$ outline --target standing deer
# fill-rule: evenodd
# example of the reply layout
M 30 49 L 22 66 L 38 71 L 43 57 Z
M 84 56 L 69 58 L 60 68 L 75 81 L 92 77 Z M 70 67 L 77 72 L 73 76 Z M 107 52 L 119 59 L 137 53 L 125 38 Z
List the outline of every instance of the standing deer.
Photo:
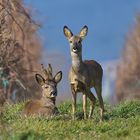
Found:
M 102 95 L 102 78 L 103 72 L 102 68 L 100 64 L 93 60 L 87 60 L 83 61 L 82 58 L 82 41 L 87 34 L 88 31 L 88 27 L 86 26 L 83 27 L 78 35 L 73 35 L 72 31 L 66 26 L 65 25 L 63 29 L 64 33 L 64 34 L 68 40 L 70 45 L 70 50 L 72 61 L 72 65 L 69 74 L 69 79 L 71 87 L 73 97 L 72 100 L 72 105 L 73 119 L 75 118 L 76 106 L 77 92 L 82 92 L 83 94 L 83 101 L 84 119 L 88 118 L 87 117 L 87 108 L 86 110 L 87 104 L 87 96 L 90 100 L 90 109 L 88 117 L 91 118 L 93 112 L 93 108 L 95 105 L 96 99 L 94 95 L 92 94 L 91 89 L 93 87 L 95 88 L 100 105 L 101 111 L 101 119 L 103 118 L 104 106 Z
M 39 75 L 41 74 L 36 74 L 35 77 L 37 82 L 42 88 L 42 95 L 41 99 L 32 100 L 26 103 L 24 108 L 23 113 L 26 116 L 43 116 L 48 117 L 53 116 L 59 113 L 57 107 L 56 108 L 55 104 L 57 93 L 57 84 L 61 81 L 62 77 L 62 73 L 60 70 L 53 78 L 52 72 L 52 68 L 50 64 L 49 65 L 48 69 L 45 69 L 42 64 L 43 73 L 44 71 L 44 76 Z

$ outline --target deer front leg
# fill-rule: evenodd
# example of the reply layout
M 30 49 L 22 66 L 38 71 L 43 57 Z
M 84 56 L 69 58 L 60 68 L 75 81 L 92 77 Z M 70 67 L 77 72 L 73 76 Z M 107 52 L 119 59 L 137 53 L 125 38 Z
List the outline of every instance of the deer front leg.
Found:
M 76 108 L 76 104 L 77 94 L 74 89 L 74 85 L 72 84 L 71 84 L 72 98 L 72 117 L 73 121 L 75 118 Z
M 87 119 L 87 96 L 84 92 L 83 95 L 83 107 L 84 115 L 84 119 Z

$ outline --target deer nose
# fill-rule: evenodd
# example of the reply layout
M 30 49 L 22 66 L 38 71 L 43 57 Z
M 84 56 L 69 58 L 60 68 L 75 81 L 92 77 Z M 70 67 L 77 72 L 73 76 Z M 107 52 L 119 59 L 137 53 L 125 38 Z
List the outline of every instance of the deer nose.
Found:
M 56 91 L 52 91 L 50 95 L 53 97 L 56 96 Z
M 77 43 L 73 48 L 74 50 L 78 50 Z

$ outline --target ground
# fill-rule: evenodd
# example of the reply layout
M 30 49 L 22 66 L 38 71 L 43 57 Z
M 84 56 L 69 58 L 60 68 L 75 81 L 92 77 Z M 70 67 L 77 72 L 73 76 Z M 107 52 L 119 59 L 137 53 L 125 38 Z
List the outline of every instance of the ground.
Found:
M 60 104 L 58 109 L 61 111 L 61 115 L 50 119 L 44 118 L 26 118 L 21 116 L 21 112 L 25 103 L 21 103 L 13 105 L 6 105 L 1 113 L 0 120 L 0 140 L 56 140 L 60 140 L 58 139 L 65 140 L 102 140 L 139 140 L 140 138 L 140 101 L 129 101 L 121 103 L 117 106 L 105 105 L 106 109 L 106 112 L 104 116 L 104 121 L 100 123 L 99 108 L 98 103 L 95 109 L 94 114 L 92 119 L 84 120 L 82 118 L 83 114 L 82 113 L 82 102 L 79 101 L 78 106 L 77 120 L 72 120 L 70 112 L 71 112 L 71 104 L 70 100 Z

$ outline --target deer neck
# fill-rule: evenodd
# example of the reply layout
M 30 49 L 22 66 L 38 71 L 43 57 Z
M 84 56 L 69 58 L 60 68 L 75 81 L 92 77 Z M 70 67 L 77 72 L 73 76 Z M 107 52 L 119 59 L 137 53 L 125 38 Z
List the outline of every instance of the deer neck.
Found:
M 43 94 L 42 99 L 44 102 L 45 103 L 51 103 L 55 105 L 56 100 L 55 96 L 54 98 L 45 97 Z
M 75 54 L 70 56 L 72 56 L 72 68 L 75 72 L 79 72 L 82 68 L 83 66 L 82 55 L 80 54 Z

